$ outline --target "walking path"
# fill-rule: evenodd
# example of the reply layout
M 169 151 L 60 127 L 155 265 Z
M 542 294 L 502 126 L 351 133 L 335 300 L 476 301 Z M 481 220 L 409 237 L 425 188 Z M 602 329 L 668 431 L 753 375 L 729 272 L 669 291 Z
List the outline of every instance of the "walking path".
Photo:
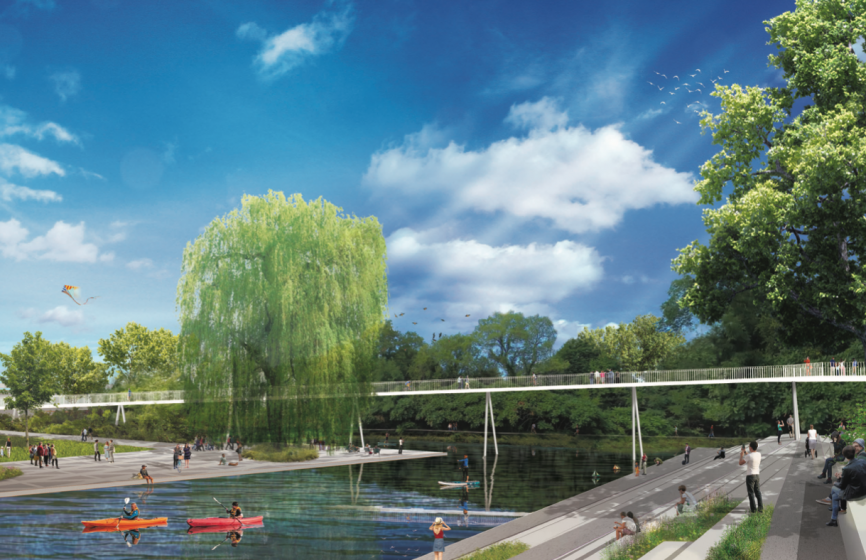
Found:
M 8 462 L 1 465 L 17 467 L 23 471 L 23 475 L 0 482 L 0 498 L 58 492 L 83 490 L 132 485 L 144 485 L 144 481 L 131 479 L 144 464 L 156 484 L 178 481 L 320 468 L 336 466 L 448 456 L 444 453 L 404 450 L 402 456 L 394 449 L 382 450 L 379 456 L 335 451 L 332 456 L 324 453 L 318 459 L 296 463 L 278 463 L 245 459 L 235 467 L 217 465 L 224 452 L 228 461 L 237 461 L 237 454 L 232 451 L 215 451 L 193 452 L 189 468 L 173 469 L 172 451 L 175 444 L 121 439 L 116 439 L 114 443 L 151 448 L 146 451 L 117 453 L 114 463 L 107 462 L 104 457 L 97 463 L 92 456 L 59 457 L 59 470 L 54 468 L 39 468 L 26 461 Z M 31 440 L 62 439 L 80 441 L 80 436 L 71 436 L 31 433 Z M 23 433 L 0 431 L 0 435 L 23 435 Z
M 738 466 L 739 448 L 728 448 L 726 460 L 714 460 L 717 450 L 703 448 L 692 451 L 690 464 L 682 465 L 683 456 L 674 457 L 661 465 L 648 467 L 648 476 L 626 476 L 505 524 L 447 546 L 444 560 L 454 559 L 500 542 L 522 541 L 532 548 L 515 558 L 522 560 L 599 560 L 603 550 L 613 539 L 613 523 L 619 520 L 619 511 L 632 511 L 641 519 L 673 515 L 673 505 L 679 498 L 676 488 L 683 483 L 699 500 L 711 493 L 723 494 L 743 503 L 702 538 L 692 543 L 668 545 L 652 554 L 652 559 L 663 560 L 675 557 L 679 560 L 704 558 L 707 550 L 722 536 L 725 527 L 744 515 L 749 510 L 745 481 L 745 466 Z M 828 495 L 827 487 L 816 478 L 823 465 L 823 459 L 803 459 L 804 444 L 785 437 L 779 447 L 774 437 L 759 441 L 759 450 L 762 454 L 761 483 L 764 506 L 777 505 L 762 560 L 767 560 L 823 557 L 846 558 L 840 530 L 824 527 L 830 512 L 813 500 Z M 421 560 L 433 560 L 432 553 L 421 557 Z

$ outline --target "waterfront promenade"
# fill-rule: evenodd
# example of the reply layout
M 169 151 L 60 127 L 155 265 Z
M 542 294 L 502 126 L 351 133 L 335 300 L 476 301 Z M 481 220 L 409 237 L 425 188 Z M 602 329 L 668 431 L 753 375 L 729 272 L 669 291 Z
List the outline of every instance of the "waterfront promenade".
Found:
M 447 456 L 446 453 L 405 450 L 401 456 L 394 448 L 382 449 L 379 456 L 335 451 L 332 456 L 323 451 L 318 459 L 294 463 L 279 463 L 244 459 L 235 467 L 217 465 L 224 452 L 228 461 L 237 461 L 237 454 L 233 451 L 202 451 L 193 453 L 189 469 L 182 468 L 178 471 L 172 468 L 172 452 L 175 444 L 118 439 L 114 443 L 149 448 L 145 451 L 118 453 L 113 464 L 106 461 L 95 462 L 93 456 L 59 457 L 60 469 L 35 467 L 27 461 L 1 463 L 19 468 L 25 473 L 16 478 L 0 481 L 0 498 L 131 485 L 144 486 L 144 481 L 131 478 L 145 464 L 156 484 L 179 481 L 288 471 L 380 462 L 408 460 Z M 79 436 L 30 433 L 31 441 L 64 439 L 74 441 L 81 441 Z M 0 435 L 25 435 L 19 432 L 0 431 Z M 105 441 L 99 437 L 100 445 Z
M 447 546 L 444 559 L 452 560 L 500 542 L 520 541 L 530 545 L 531 549 L 515 558 L 522 560 L 601 560 L 603 550 L 614 538 L 613 523 L 619 520 L 619 511 L 632 511 L 644 521 L 651 517 L 673 515 L 674 502 L 679 498 L 676 488 L 683 483 L 700 500 L 712 493 L 723 494 L 741 502 L 740 506 L 699 541 L 669 546 L 667 552 L 658 551 L 651 556 L 655 560 L 696 560 L 704 558 L 707 551 L 721 535 L 725 527 L 749 511 L 745 483 L 745 466 L 738 466 L 738 448 L 727 449 L 727 459 L 713 461 L 717 449 L 702 448 L 692 451 L 690 464 L 682 465 L 682 454 L 658 466 L 648 467 L 648 476 L 626 476 L 530 514 Z M 816 478 L 823 464 L 823 459 L 804 459 L 802 443 L 785 437 L 779 447 L 773 437 L 758 442 L 762 453 L 761 480 L 764 504 L 777 506 L 761 560 L 811 559 L 817 557 L 848 558 L 839 529 L 824 527 L 830 512 L 814 501 L 829 494 L 829 487 Z M 421 557 L 422 560 L 434 560 L 431 553 Z

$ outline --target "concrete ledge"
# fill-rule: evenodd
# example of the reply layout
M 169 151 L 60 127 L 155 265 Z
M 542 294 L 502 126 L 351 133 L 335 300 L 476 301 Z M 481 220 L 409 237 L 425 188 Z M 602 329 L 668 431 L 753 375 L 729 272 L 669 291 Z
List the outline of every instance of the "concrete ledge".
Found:
M 866 499 L 862 499 L 857 501 L 848 501 L 847 506 L 847 514 L 837 516 L 845 548 L 847 560 L 866 560 Z
M 692 543 L 688 541 L 664 541 L 657 546 L 645 555 L 640 558 L 640 560 L 667 560 Z
M 702 560 L 706 558 L 708 552 L 722 537 L 728 528 L 737 524 L 749 513 L 749 507 L 748 500 L 744 500 L 716 524 L 676 557 L 681 560 Z

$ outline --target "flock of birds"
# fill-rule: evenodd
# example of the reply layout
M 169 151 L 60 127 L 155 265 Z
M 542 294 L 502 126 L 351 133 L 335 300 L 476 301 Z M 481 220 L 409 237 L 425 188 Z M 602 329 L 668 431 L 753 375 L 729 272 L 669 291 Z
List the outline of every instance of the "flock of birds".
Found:
M 405 313 L 401 313 L 397 314 L 395 312 L 394 318 L 404 317 Z M 437 340 L 435 331 L 432 337 L 433 343 Z M 446 320 L 442 318 L 436 318 L 442 322 L 446 322 Z M 439 339 L 443 338 L 441 331 L 438 335 Z M 421 311 L 427 311 L 428 307 L 424 307 Z M 413 321 L 412 324 L 417 326 L 418 322 Z M 466 314 L 465 317 L 468 318 L 472 315 L 470 314 Z
M 684 89 L 689 93 L 696 93 L 699 95 L 703 95 L 703 89 L 708 87 L 701 81 L 696 81 L 707 79 L 702 76 L 702 71 L 698 67 L 693 74 L 687 76 L 695 82 L 691 84 L 681 80 L 678 75 L 673 75 L 670 79 L 677 79 L 677 86 L 674 87 L 672 92 L 669 87 L 667 93 L 674 96 L 679 90 Z M 711 84 L 715 84 L 723 80 L 722 76 L 730 72 L 727 70 L 723 70 L 723 74 L 714 79 L 710 79 Z M 649 84 L 657 88 L 659 92 L 663 92 L 667 87 L 648 81 Z M 657 71 L 653 71 L 656 75 L 667 80 L 669 79 L 666 75 Z M 675 119 L 674 119 L 675 124 L 683 124 Z M 660 104 L 667 105 L 666 101 L 661 101 Z M 700 111 L 692 110 L 696 113 L 700 114 Z

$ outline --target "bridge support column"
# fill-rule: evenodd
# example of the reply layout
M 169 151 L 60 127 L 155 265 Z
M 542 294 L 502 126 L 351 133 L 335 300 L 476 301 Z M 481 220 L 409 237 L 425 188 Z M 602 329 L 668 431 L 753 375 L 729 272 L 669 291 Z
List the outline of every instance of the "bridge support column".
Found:
M 633 420 L 633 464 L 637 459 L 635 458 L 634 439 L 634 430 L 636 424 L 637 432 L 637 436 L 641 458 L 644 453 L 643 449 L 639 414 L 638 399 L 637 401 L 636 387 L 632 387 Z
M 363 432 L 363 428 L 362 426 L 360 414 L 358 416 L 359 426 L 359 430 L 361 442 L 361 448 L 363 449 L 365 446 Z
M 484 448 L 483 457 L 487 457 L 487 450 L 488 428 L 488 408 L 490 404 L 489 397 L 489 393 L 485 393 L 485 409 L 484 416 L 485 414 L 484 431 Z
M 495 424 L 495 420 L 493 412 L 492 397 L 489 391 L 487 394 L 488 408 L 489 406 L 491 424 L 492 428 L 494 445 L 495 455 L 498 456 L 498 448 L 496 432 Z
M 792 394 L 793 406 L 794 426 L 794 430 L 795 440 L 798 441 L 800 440 L 800 428 L 798 408 L 798 403 L 796 386 L 796 382 L 792 382 Z
M 116 419 L 115 424 L 115 426 L 118 426 L 120 419 L 122 415 L 124 425 L 126 423 L 125 414 L 125 412 L 123 404 L 120 404 L 118 407 Z

